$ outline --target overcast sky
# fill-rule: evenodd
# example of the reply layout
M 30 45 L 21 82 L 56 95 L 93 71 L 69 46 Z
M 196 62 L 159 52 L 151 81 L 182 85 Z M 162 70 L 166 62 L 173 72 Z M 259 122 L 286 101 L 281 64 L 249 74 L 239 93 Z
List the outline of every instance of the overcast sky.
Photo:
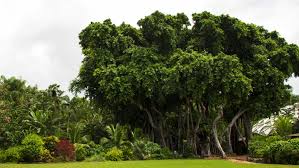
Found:
M 93 0 L 0 0 L 0 75 L 21 77 L 23 79 L 27 80 L 29 84 L 45 88 L 50 84 L 56 83 L 61 85 L 64 90 L 68 88 L 70 81 L 75 78 L 78 73 L 82 58 L 81 50 L 78 44 L 78 33 L 92 21 L 102 21 L 110 17 L 114 23 L 119 24 L 125 22 L 135 25 L 138 20 L 143 17 L 150 14 L 156 10 L 170 14 L 175 14 L 179 12 L 185 12 L 189 17 L 193 13 L 197 12 L 208 11 L 214 14 L 228 14 L 238 18 L 248 23 L 253 23 L 263 26 L 269 30 L 276 30 L 290 43 L 299 44 L 299 0 L 159 0 L 112 0 L 106 1 Z M 288 82 L 293 88 L 294 93 L 299 94 L 299 78 L 292 78 Z

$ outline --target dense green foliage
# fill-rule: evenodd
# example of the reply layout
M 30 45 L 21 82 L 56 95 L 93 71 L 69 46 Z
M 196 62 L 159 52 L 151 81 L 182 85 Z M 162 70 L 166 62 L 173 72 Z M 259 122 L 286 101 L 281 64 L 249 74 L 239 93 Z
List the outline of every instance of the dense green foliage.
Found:
M 17 146 L 10 147 L 7 149 L 0 152 L 0 162 L 47 162 L 53 159 L 53 158 L 49 150 L 45 148 L 45 145 L 43 139 L 39 136 L 35 134 L 28 134 L 22 141 L 21 145 Z
M 283 140 L 283 138 L 279 136 L 271 136 L 267 137 L 263 136 L 254 136 L 249 145 L 249 154 L 251 157 L 258 158 L 263 158 L 266 154 L 269 149 L 269 146 L 271 143 Z
M 91 103 L 85 98 L 74 97 L 71 99 L 63 94 L 63 91 L 59 90 L 59 86 L 54 84 L 50 86 L 45 90 L 39 90 L 35 87 L 28 86 L 25 81 L 14 78 L 6 78 L 2 76 L 0 80 L 0 149 L 15 145 L 20 144 L 22 139 L 28 134 L 35 133 L 45 137 L 48 136 L 55 135 L 58 137 L 64 137 L 69 139 L 74 143 L 82 141 L 86 138 L 90 140 L 99 141 L 104 131 L 104 128 L 101 116 L 98 108 L 93 107 Z
M 88 146 L 84 144 L 75 144 L 76 159 L 77 161 L 81 161 L 85 160 L 88 154 Z
M 185 152 L 184 142 L 190 144 L 191 152 L 195 155 L 211 155 L 210 148 L 215 148 L 225 157 L 223 146 L 228 145 L 228 153 L 236 151 L 236 140 L 231 137 L 243 136 L 238 134 L 236 130 L 242 130 L 248 144 L 251 133 L 251 121 L 277 113 L 281 107 L 290 102 L 290 87 L 285 84 L 285 80 L 294 75 L 299 76 L 299 47 L 293 44 L 288 44 L 276 31 L 270 32 L 259 26 L 248 24 L 227 15 L 216 16 L 206 12 L 192 14 L 192 26 L 186 14 L 166 15 L 158 11 L 139 20 L 137 29 L 125 23 L 118 26 L 112 23 L 109 19 L 102 22 L 91 22 L 79 35 L 80 43 L 84 57 L 78 77 L 71 83 L 71 89 L 76 92 L 83 91 L 89 99 L 114 117 L 114 122 L 129 125 L 131 129 L 142 128 L 143 133 L 162 146 L 177 151 L 181 154 Z M 219 122 L 228 127 L 220 131 L 227 137 L 218 139 Z
M 267 163 L 289 164 L 299 164 L 298 162 L 299 158 L 299 140 L 298 138 L 294 139 L 285 140 L 281 137 L 277 136 L 273 136 L 269 137 L 255 137 L 251 142 L 249 146 L 249 153 L 251 157 L 258 158 L 263 158 L 263 161 Z
M 43 156 L 43 151 L 45 150 L 44 145 L 44 143 L 41 137 L 35 134 L 28 134 L 22 141 L 22 161 L 29 162 L 40 161 L 41 159 L 42 154 Z
M 299 143 L 298 139 L 291 139 L 293 140 L 285 141 L 277 141 L 270 144 L 268 149 L 264 157 L 265 157 L 266 161 L 270 163 L 289 164 L 299 164 L 298 162 L 299 156 L 299 150 L 298 145 L 299 147 Z
M 21 160 L 22 156 L 22 147 L 18 146 L 14 146 L 16 147 L 10 147 L 10 148 L 6 150 L 1 152 L 0 157 L 1 157 L 0 161 L 3 162 L 19 162 Z
M 289 116 L 279 116 L 275 122 L 274 125 L 276 133 L 281 136 L 286 136 L 291 134 L 293 129 L 293 118 Z
M 59 141 L 59 138 L 55 136 L 50 136 L 43 138 L 45 148 L 53 155 L 54 155 L 55 149 L 56 146 Z
M 116 147 L 114 147 L 110 149 L 105 155 L 105 159 L 111 161 L 119 161 L 123 160 L 123 154 L 122 150 L 121 150 Z

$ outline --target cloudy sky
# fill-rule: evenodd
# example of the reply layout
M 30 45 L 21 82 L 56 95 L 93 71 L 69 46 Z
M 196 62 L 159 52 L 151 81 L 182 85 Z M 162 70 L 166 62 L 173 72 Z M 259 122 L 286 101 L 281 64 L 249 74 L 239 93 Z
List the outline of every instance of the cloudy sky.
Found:
M 64 0 L 0 0 L 0 75 L 21 77 L 33 85 L 37 84 L 40 88 L 45 88 L 50 84 L 57 83 L 61 85 L 63 89 L 67 89 L 71 80 L 75 78 L 78 72 L 82 58 L 80 46 L 78 44 L 78 33 L 91 22 L 100 21 L 109 18 L 118 25 L 124 21 L 131 24 L 135 25 L 139 19 L 157 10 L 170 14 L 174 14 L 179 12 L 183 12 L 190 16 L 195 12 L 209 11 L 215 14 L 228 14 L 249 23 L 253 23 L 264 26 L 267 30 L 277 30 L 290 43 L 299 44 L 299 0 L 204 0 L 117 0 L 102 1 L 100 0 Z M 287 82 L 293 86 L 294 93 L 299 94 L 299 79 L 292 78 Z

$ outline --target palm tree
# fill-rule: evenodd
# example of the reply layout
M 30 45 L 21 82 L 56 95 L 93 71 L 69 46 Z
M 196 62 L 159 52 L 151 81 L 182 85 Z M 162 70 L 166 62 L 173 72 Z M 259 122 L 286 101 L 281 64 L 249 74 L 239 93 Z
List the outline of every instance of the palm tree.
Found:
M 106 132 L 108 133 L 108 140 L 107 138 L 103 138 L 101 139 L 102 143 L 107 144 L 107 143 L 113 146 L 115 146 L 119 148 L 124 145 L 128 144 L 126 140 L 125 139 L 125 133 L 124 135 L 125 130 L 124 127 L 123 127 L 118 124 L 114 125 L 116 126 L 112 125 L 108 125 L 106 128 Z

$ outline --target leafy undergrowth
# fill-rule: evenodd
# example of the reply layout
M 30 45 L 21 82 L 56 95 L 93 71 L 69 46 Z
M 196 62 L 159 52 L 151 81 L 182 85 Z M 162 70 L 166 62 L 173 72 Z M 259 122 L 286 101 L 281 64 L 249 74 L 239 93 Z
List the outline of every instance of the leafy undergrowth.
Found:
M 299 166 L 281 165 L 257 164 L 250 164 L 234 163 L 230 161 L 224 160 L 152 160 L 150 161 L 132 161 L 110 162 L 80 162 L 60 163 L 38 164 L 0 164 L 0 168 L 289 168 L 287 167 L 294 168 L 299 168 Z

